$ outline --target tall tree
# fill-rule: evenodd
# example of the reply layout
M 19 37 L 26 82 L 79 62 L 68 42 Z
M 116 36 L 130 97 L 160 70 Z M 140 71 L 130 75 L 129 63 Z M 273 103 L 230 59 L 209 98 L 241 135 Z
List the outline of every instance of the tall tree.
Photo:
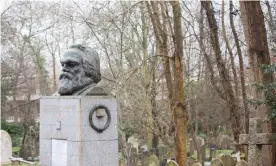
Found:
M 203 7 L 206 11 L 206 13 L 210 31 L 210 34 L 211 44 L 215 53 L 215 55 L 217 66 L 219 73 L 219 75 L 227 104 L 228 104 L 230 113 L 231 123 L 232 128 L 234 136 L 234 140 L 238 143 L 239 142 L 239 138 L 241 123 L 240 125 L 239 107 L 234 93 L 232 87 L 229 74 L 227 70 L 221 54 L 220 43 L 219 45 L 218 28 L 217 23 L 214 14 L 215 13 L 211 1 L 201 1 L 202 8 Z
M 263 64 L 269 65 L 271 63 L 268 46 L 266 30 L 264 20 L 264 16 L 261 8 L 260 1 L 240 1 L 240 7 L 243 25 L 244 32 L 250 61 L 251 69 L 253 73 L 254 81 L 259 84 L 264 84 L 272 82 L 273 80 L 272 74 L 264 74 L 264 69 L 259 66 Z M 276 165 L 276 143 L 274 143 L 271 148 L 269 157 L 271 161 L 270 165 Z M 267 111 L 271 111 L 264 106 L 257 108 L 257 116 L 263 118 L 267 117 Z M 272 133 L 276 133 L 276 122 L 272 121 L 270 126 L 265 127 L 266 130 L 269 129 Z M 260 91 L 256 91 L 255 96 L 256 99 L 260 99 L 264 98 L 264 94 Z
M 226 46 L 230 56 L 231 66 L 234 78 L 234 83 L 235 95 L 236 95 L 240 94 L 238 92 L 238 81 L 236 69 L 234 61 L 234 57 L 231 46 L 230 47 L 230 43 L 226 33 L 225 22 L 224 16 L 225 14 L 224 4 L 224 0 L 223 0 L 221 6 L 222 11 L 221 15 L 222 29 L 223 38 L 224 38 Z
M 182 33 L 181 12 L 180 5 L 178 1 L 170 1 L 172 7 L 173 13 L 173 26 L 169 21 L 167 12 L 161 16 L 158 4 L 163 5 L 163 9 L 167 5 L 166 2 L 155 2 L 146 2 L 147 6 L 151 19 L 155 35 L 157 49 L 159 50 L 158 55 L 162 55 L 163 57 L 164 72 L 168 90 L 168 96 L 173 117 L 176 135 L 176 145 L 175 149 L 176 153 L 176 159 L 177 163 L 181 166 L 186 166 L 187 156 L 186 157 L 187 151 L 186 147 L 187 137 L 187 126 L 188 116 L 186 108 L 184 104 L 184 83 L 183 60 L 183 38 Z M 171 32 L 174 48 L 172 57 L 170 58 L 167 43 L 168 45 L 168 31 L 169 27 Z M 161 24 L 161 19 L 163 15 L 163 24 Z M 170 61 L 172 61 L 173 66 L 170 66 Z M 173 68 L 171 73 L 171 67 Z

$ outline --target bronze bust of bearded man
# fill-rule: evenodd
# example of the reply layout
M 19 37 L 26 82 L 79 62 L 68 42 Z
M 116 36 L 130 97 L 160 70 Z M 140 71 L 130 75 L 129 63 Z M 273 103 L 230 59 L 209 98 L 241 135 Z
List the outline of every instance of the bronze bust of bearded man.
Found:
M 53 96 L 74 96 L 79 95 L 83 96 L 99 94 L 104 95 L 103 90 L 95 85 L 101 80 L 100 65 L 100 60 L 98 55 L 96 51 L 95 51 L 90 47 L 82 45 L 72 45 L 63 55 L 60 61 L 62 67 L 62 71 L 59 77 L 59 86 L 58 91 Z

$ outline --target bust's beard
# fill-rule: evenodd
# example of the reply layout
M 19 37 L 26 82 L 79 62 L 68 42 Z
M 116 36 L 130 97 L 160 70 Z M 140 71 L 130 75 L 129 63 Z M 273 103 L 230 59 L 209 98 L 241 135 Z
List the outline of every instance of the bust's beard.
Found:
M 58 93 L 61 95 L 71 95 L 75 92 L 80 90 L 85 87 L 93 83 L 92 79 L 88 77 L 84 77 L 80 78 L 80 80 L 73 78 L 72 79 L 67 77 L 63 77 L 62 79 L 61 77 L 59 84 L 60 84 L 59 87 Z

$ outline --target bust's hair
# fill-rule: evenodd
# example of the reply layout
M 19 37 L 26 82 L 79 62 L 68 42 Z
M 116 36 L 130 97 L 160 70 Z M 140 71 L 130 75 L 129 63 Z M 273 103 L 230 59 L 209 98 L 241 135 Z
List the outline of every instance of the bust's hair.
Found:
M 90 47 L 88 46 L 86 46 L 79 44 L 75 45 L 73 45 L 69 47 L 69 49 L 73 49 L 73 48 L 77 49 L 82 52 L 83 52 L 85 56 L 82 57 L 83 61 L 84 71 L 86 75 L 87 76 L 91 78 L 92 78 L 93 82 L 97 84 L 101 79 L 100 66 L 100 60 L 97 52 Z

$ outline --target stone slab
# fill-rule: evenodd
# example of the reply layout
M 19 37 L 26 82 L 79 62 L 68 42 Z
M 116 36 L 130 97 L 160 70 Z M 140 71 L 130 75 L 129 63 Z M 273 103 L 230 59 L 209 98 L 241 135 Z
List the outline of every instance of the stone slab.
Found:
M 0 135 L 1 139 L 1 164 L 5 164 L 10 162 L 10 159 L 8 158 L 12 157 L 12 141 L 10 136 L 6 131 L 2 130 L 1 131 Z
M 240 144 L 249 145 L 247 144 L 256 145 L 270 145 L 272 142 L 272 134 L 270 133 L 259 133 L 255 134 L 240 134 L 239 138 L 239 142 Z
M 52 96 L 48 97 L 42 97 L 40 104 L 40 165 L 44 165 L 51 166 L 52 150 L 52 139 L 62 139 L 67 141 L 67 166 L 84 166 L 88 165 L 111 166 L 118 166 L 118 142 L 117 119 L 117 100 L 109 96 Z M 110 110 L 111 119 L 109 127 L 101 133 L 96 132 L 90 125 L 89 120 L 89 114 L 92 108 L 102 104 Z M 102 125 L 102 121 L 106 120 L 104 118 L 99 120 L 95 121 L 95 125 Z

